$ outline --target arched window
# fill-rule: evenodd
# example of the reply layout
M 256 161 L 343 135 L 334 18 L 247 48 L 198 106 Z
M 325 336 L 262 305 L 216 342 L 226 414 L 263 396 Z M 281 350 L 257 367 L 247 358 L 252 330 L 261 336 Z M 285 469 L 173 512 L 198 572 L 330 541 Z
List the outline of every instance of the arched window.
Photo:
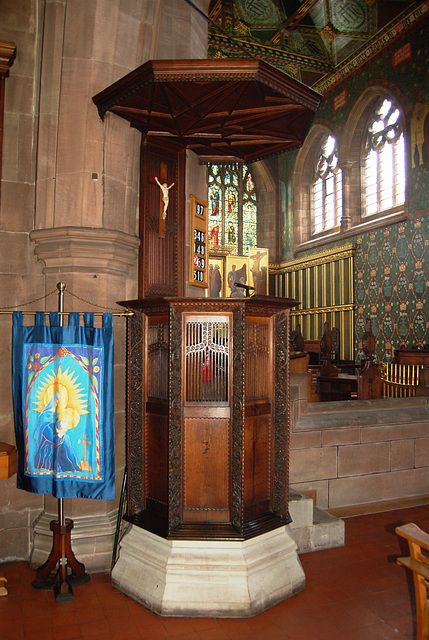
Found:
M 209 232 L 211 239 L 211 247 L 215 248 L 220 246 L 228 248 L 230 252 L 239 255 L 247 255 L 249 247 L 257 247 L 257 200 L 254 183 L 250 170 L 247 165 L 235 163 L 225 165 L 209 164 L 208 169 Z
M 332 241 L 333 234 L 346 238 L 362 232 L 406 219 L 406 146 L 405 117 L 395 95 L 379 85 L 366 88 L 354 104 L 342 128 L 341 135 L 335 138 L 325 125 L 314 124 L 297 156 L 293 172 L 294 244 L 295 250 L 305 250 L 323 246 Z
M 320 152 L 317 158 L 314 173 L 315 175 L 312 187 L 312 215 L 313 233 L 316 234 L 338 227 L 341 221 L 342 213 L 342 172 L 338 165 L 338 155 L 336 138 L 328 134 L 322 141 Z
M 377 104 L 369 119 L 366 136 L 364 141 L 362 166 L 363 170 L 362 180 L 363 216 L 372 216 L 403 205 L 405 201 L 405 187 L 406 183 L 405 164 L 405 141 L 400 110 L 393 101 L 383 97 Z

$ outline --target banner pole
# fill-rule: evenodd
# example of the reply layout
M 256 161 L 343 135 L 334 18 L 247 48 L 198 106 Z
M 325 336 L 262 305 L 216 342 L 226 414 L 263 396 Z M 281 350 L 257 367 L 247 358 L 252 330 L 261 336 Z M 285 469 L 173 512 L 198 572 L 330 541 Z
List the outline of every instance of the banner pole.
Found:
M 57 283 L 58 297 L 58 303 L 59 321 L 59 325 L 63 327 L 63 322 L 64 302 L 64 293 L 66 286 L 66 284 L 62 282 Z M 65 527 L 64 505 L 63 498 L 59 498 L 58 501 L 58 520 L 61 527 Z
M 67 530 L 64 511 L 64 502 L 63 498 L 58 498 L 58 519 L 60 539 L 60 543 L 58 568 L 56 578 L 56 583 L 54 589 L 55 598 L 57 602 L 69 602 L 74 600 L 73 590 L 68 578 L 68 563 L 66 546 L 67 544 L 67 537 L 71 534 Z M 59 326 L 63 327 L 64 297 L 64 292 L 66 285 L 64 282 L 57 283 L 58 297 Z

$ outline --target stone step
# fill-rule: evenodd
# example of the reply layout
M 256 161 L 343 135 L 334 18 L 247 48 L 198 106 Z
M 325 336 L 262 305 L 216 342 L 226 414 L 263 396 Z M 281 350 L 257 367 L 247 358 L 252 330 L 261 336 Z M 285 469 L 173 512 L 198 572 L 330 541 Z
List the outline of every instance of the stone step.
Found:
M 342 546 L 344 545 L 344 521 L 331 515 L 314 505 L 311 498 L 291 489 L 289 496 L 289 510 L 292 521 L 287 527 L 289 533 L 297 545 L 299 553 L 322 550 Z

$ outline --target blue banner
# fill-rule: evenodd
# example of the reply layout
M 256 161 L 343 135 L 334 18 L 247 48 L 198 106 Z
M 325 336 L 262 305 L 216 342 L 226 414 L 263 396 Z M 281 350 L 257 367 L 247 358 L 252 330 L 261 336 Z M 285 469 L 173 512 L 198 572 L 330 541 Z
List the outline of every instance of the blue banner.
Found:
M 80 326 L 80 313 L 69 313 L 68 326 L 59 326 L 59 313 L 50 313 L 50 326 L 45 326 L 45 313 L 37 312 L 34 326 L 24 326 L 22 312 L 13 312 L 13 393 L 16 439 L 18 451 L 18 488 L 35 493 L 52 495 L 57 498 L 70 498 L 111 499 L 115 498 L 113 360 L 113 318 L 111 313 L 103 314 L 103 328 L 94 328 L 94 313 L 84 313 L 84 326 Z

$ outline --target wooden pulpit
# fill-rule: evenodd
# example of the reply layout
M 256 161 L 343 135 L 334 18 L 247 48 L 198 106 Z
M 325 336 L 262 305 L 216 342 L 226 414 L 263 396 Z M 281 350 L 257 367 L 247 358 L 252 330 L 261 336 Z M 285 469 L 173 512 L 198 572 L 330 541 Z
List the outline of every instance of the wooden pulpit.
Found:
M 127 460 L 128 472 L 128 501 L 127 520 L 158 535 L 171 539 L 182 538 L 246 539 L 289 523 L 288 506 L 289 355 L 289 308 L 295 304 L 293 300 L 262 296 L 239 299 L 206 299 L 152 298 L 120 303 L 136 312 L 129 320 Z
M 295 544 L 288 531 L 289 389 L 289 310 L 294 300 L 264 296 L 239 299 L 150 298 L 120 303 L 136 312 L 129 320 L 127 355 L 128 366 L 127 421 L 127 508 L 125 518 L 130 524 L 120 544 L 119 557 L 112 571 L 112 584 L 158 614 L 169 616 L 246 617 L 254 615 L 302 590 L 306 582 Z

